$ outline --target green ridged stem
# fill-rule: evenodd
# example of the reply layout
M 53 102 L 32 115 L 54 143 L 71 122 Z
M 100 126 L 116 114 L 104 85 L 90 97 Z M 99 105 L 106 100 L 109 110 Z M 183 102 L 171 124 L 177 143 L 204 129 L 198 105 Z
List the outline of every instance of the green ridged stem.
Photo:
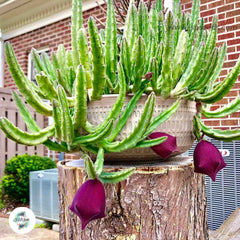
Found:
M 100 100 L 103 93 L 105 87 L 106 77 L 105 73 L 106 71 L 106 64 L 105 66 L 103 47 L 101 42 L 100 37 L 98 34 L 98 30 L 95 21 L 91 18 L 90 18 L 88 23 L 91 46 L 92 54 L 93 60 L 92 58 L 93 66 L 93 89 L 92 93 L 91 100 Z
M 132 148 L 140 141 L 141 141 L 144 134 L 151 121 L 155 104 L 155 97 L 154 93 L 151 93 L 148 98 L 145 105 L 143 112 L 139 121 L 137 125 L 134 129 L 132 133 L 127 137 L 116 145 L 114 142 L 111 146 L 111 144 L 106 144 L 103 146 L 106 151 L 111 152 L 119 152 Z
M 103 148 L 99 148 L 97 155 L 96 162 L 95 160 L 94 167 L 95 167 L 97 176 L 99 176 L 101 173 L 103 169 L 104 161 L 104 150 Z
M 211 75 L 212 76 L 209 76 L 207 84 L 212 83 L 210 82 L 215 82 L 221 72 L 223 64 L 224 64 L 225 58 L 225 57 L 227 50 L 226 44 L 223 44 L 222 48 L 220 50 L 220 52 L 219 52 L 217 61 L 216 66 L 214 70 Z M 198 90 L 200 90 L 200 88 L 195 88 Z
M 200 119 L 198 119 L 198 123 L 200 124 L 201 130 L 204 134 L 208 136 L 217 140 L 223 141 L 227 141 L 227 142 L 231 141 L 235 141 L 240 140 L 240 129 L 229 130 L 225 130 L 213 129 L 209 127 L 208 127 L 202 123 Z
M 25 99 L 37 112 L 42 114 L 46 116 L 51 116 L 52 114 L 52 108 L 46 103 L 42 101 L 38 94 L 34 91 L 32 83 L 27 79 L 19 65 L 16 58 L 12 47 L 10 43 L 6 43 L 5 47 L 7 63 L 8 63 L 9 69 L 14 80 L 14 81 L 22 95 L 23 95 Z
M 214 111 L 210 111 L 203 107 L 201 107 L 201 112 L 205 117 L 210 118 L 221 118 L 229 115 L 239 110 L 240 108 L 240 97 L 238 97 L 225 106 L 218 109 Z
M 36 123 L 34 119 L 31 115 L 30 113 L 22 101 L 18 94 L 14 91 L 12 91 L 12 94 L 16 104 L 24 121 L 26 124 L 28 129 L 32 132 L 39 132 L 40 130 L 39 126 Z
M 127 88 L 128 86 L 130 81 L 131 65 L 131 57 L 130 50 L 128 44 L 125 37 L 124 39 L 123 37 L 121 44 L 120 60 L 122 64 L 126 78 Z
M 73 60 L 73 56 L 72 51 L 67 51 L 67 55 L 66 53 L 67 57 L 67 66 L 69 67 L 73 67 L 74 65 Z
M 47 53 L 45 52 L 43 52 L 42 55 L 42 61 L 44 65 L 47 72 L 44 73 L 48 75 L 50 80 L 52 81 L 56 79 L 56 73 L 52 64 Z
M 133 74 L 132 78 L 133 76 L 132 82 L 133 80 L 133 87 L 132 91 L 135 92 L 136 92 L 139 88 L 140 87 L 144 69 L 145 59 L 145 44 L 143 39 L 140 35 L 139 37 L 135 45 L 136 45 L 136 48 L 134 53 L 133 54 L 133 68 L 132 70 Z
M 52 101 L 52 100 L 57 98 L 57 92 L 51 81 L 49 79 L 44 73 L 45 72 L 41 72 L 41 75 L 37 74 L 36 77 L 37 82 L 39 87 L 46 98 Z
M 84 162 L 84 167 L 89 179 L 94 179 L 98 176 L 97 175 L 94 165 L 92 161 L 89 157 L 90 156 L 85 155 L 83 156 Z
M 240 58 L 239 58 L 236 64 L 229 74 L 228 75 L 222 82 L 220 85 L 219 85 L 214 89 L 212 91 L 205 94 L 197 94 L 195 95 L 196 99 L 205 103 L 213 103 L 218 101 L 222 99 L 230 90 L 233 86 L 238 77 L 238 76 L 240 72 Z
M 51 53 L 51 57 L 52 63 L 55 71 L 56 73 L 57 69 L 60 69 L 60 65 L 59 65 L 57 57 L 55 53 L 53 52 Z
M 202 136 L 201 128 L 200 124 L 198 120 L 199 116 L 198 115 L 200 114 L 196 115 L 195 115 L 193 119 L 193 132 L 196 137 L 197 141 L 199 142 Z
M 199 78 L 189 87 L 189 91 L 194 90 L 199 90 L 203 89 L 206 85 L 208 85 L 210 78 L 215 69 L 217 65 L 218 57 L 218 52 L 216 48 L 211 55 L 211 56 L 208 61 L 201 73 Z
M 184 68 L 185 58 L 186 51 L 188 38 L 188 33 L 184 30 L 182 30 L 180 34 L 174 57 L 173 62 L 173 70 L 174 68 L 173 75 L 173 86 L 175 86 L 183 72 Z
M 72 3 L 72 17 L 71 34 L 71 38 L 73 57 L 73 61 L 75 69 L 77 68 L 77 67 L 80 63 L 79 50 L 81 49 L 78 49 L 78 43 L 77 34 L 78 30 L 82 27 L 82 1 L 77 0 L 73 0 Z
M 141 148 L 152 147 L 160 144 L 166 141 L 167 139 L 167 137 L 162 137 L 158 138 L 149 140 L 143 140 L 137 143 L 135 147 L 133 148 Z
M 74 115 L 73 121 L 74 123 L 74 128 L 75 130 L 83 128 L 84 130 L 86 126 L 87 116 L 87 90 L 86 75 L 84 71 L 84 69 L 82 65 L 80 65 L 77 70 L 76 85 L 75 87 L 76 89 Z
M 34 146 L 43 143 L 48 140 L 48 138 L 53 136 L 54 134 L 54 126 L 48 126 L 47 128 L 43 129 L 36 133 L 31 133 L 25 132 L 14 126 L 9 120 L 5 118 L 1 118 L 0 121 L 0 127 L 6 135 L 10 136 L 11 139 L 18 143 L 30 146 Z
M 158 12 L 164 11 L 163 10 L 163 5 L 162 0 L 156 0 L 156 8 Z
M 122 66 L 120 62 L 118 65 L 119 83 L 120 88 L 119 91 L 118 97 L 116 101 L 112 107 L 109 113 L 102 123 L 94 129 L 97 131 L 110 120 L 112 119 L 115 121 L 116 119 L 119 115 L 123 106 L 125 98 L 126 90 L 126 85 L 124 71 Z
M 71 92 L 70 85 L 66 80 L 68 78 L 64 77 L 64 76 L 60 69 L 57 69 L 57 80 L 59 84 L 63 87 L 68 96 L 71 96 Z
M 61 141 L 62 139 L 61 119 L 61 116 L 65 113 L 62 113 L 60 107 L 59 109 L 59 105 L 58 105 L 56 100 L 53 100 L 53 116 L 55 131 L 55 136 L 57 140 Z
M 71 92 L 70 95 L 73 96 L 75 95 L 74 92 L 75 94 L 74 90 L 75 92 L 74 85 L 76 77 L 76 73 L 74 67 L 72 66 L 67 68 L 69 69 L 67 71 L 68 73 L 67 77 L 69 85 L 70 91 Z
M 172 88 L 173 81 L 172 74 L 172 65 L 173 41 L 173 28 L 172 30 L 173 22 L 173 17 L 171 12 L 169 12 L 166 22 L 166 34 L 165 47 L 163 52 L 162 63 L 162 70 L 161 74 L 162 78 L 161 89 L 161 94 L 163 98 L 167 98 L 170 94 L 170 92 Z
M 66 72 L 67 66 L 66 61 L 67 63 L 67 58 L 65 48 L 63 44 L 60 44 L 58 47 L 57 51 L 57 55 L 56 55 L 59 67 L 60 70 L 64 77 L 68 74 Z
M 21 99 L 15 91 L 13 91 L 12 94 L 21 115 L 23 119 L 26 124 L 28 129 L 33 133 L 38 133 L 40 130 L 39 126 L 37 124 L 32 116 L 24 104 Z M 43 144 L 51 150 L 58 151 L 66 151 L 66 148 L 62 145 L 49 139 L 48 140 L 43 143 Z M 53 115 L 54 113 L 54 108 L 53 110 Z M 14 140 L 13 138 L 12 140 Z
M 43 64 L 39 55 L 36 49 L 32 48 L 31 53 L 31 57 L 33 61 L 34 65 L 39 73 L 42 71 L 46 72 L 46 70 L 44 64 Z
M 129 7 L 127 15 L 123 32 L 123 37 L 125 37 L 128 43 L 130 49 L 132 50 L 135 42 L 138 35 L 138 16 L 136 7 L 133 0 L 131 0 L 129 4 Z
M 214 15 L 216 16 L 213 17 L 211 30 L 209 35 L 208 36 L 206 43 L 206 45 L 205 58 L 209 57 L 210 53 L 212 52 L 215 47 L 217 38 L 218 22 L 218 16 Z
M 74 140 L 73 144 L 76 145 L 80 144 L 91 143 L 96 142 L 101 140 L 109 135 L 112 129 L 113 125 L 113 121 L 111 118 L 111 120 L 106 123 L 106 124 L 102 126 L 102 128 L 95 132 L 91 134 L 84 136 L 76 137 Z
M 62 133 L 62 137 L 65 142 L 69 144 L 71 144 L 74 138 L 74 130 L 69 108 L 67 99 L 66 94 L 62 86 L 58 86 L 58 96 L 59 106 L 61 110 L 62 119 L 61 120 Z
M 180 105 L 181 101 L 182 100 L 176 100 L 171 106 L 162 112 L 157 116 L 154 118 L 152 120 L 150 124 L 146 130 L 146 132 L 144 134 L 144 138 L 145 138 L 150 134 L 159 126 L 164 122 L 170 118 L 178 109 Z
M 146 86 L 145 85 L 146 83 L 144 82 L 140 88 L 131 99 L 127 105 L 125 109 L 122 113 L 114 129 L 111 134 L 108 138 L 107 140 L 110 142 L 112 142 L 116 137 L 125 125 L 128 119 L 131 115 L 138 101 L 142 95 L 144 91 Z
M 116 25 L 115 12 L 113 4 L 113 0 L 108 0 L 107 18 L 106 23 L 106 29 L 105 27 L 106 33 L 105 37 L 106 41 L 105 47 L 106 65 L 106 74 L 110 80 L 113 86 L 115 84 L 116 80 L 117 59 L 117 29 Z
M 180 90 L 184 88 L 189 86 L 192 83 L 196 76 L 201 70 L 201 64 L 203 61 L 204 54 L 205 50 L 205 46 L 203 45 L 202 45 L 197 55 L 193 57 L 184 73 L 175 87 L 172 91 L 171 94 L 173 96 Z
M 85 29 L 83 28 L 81 28 L 78 32 L 78 45 L 80 57 L 80 61 L 84 68 L 86 74 L 87 88 L 87 89 L 91 89 L 92 88 L 92 84 L 91 71 L 90 61 L 88 43 L 87 34 Z
M 128 168 L 130 169 L 126 169 L 116 172 L 102 172 L 98 178 L 103 183 L 117 183 L 122 181 L 126 179 L 132 174 L 134 173 L 135 168 Z
M 150 72 L 152 72 L 151 84 L 153 91 L 157 91 L 157 87 L 158 71 L 158 63 L 156 59 L 154 58 L 153 57 L 150 63 L 149 73 Z
M 148 29 L 149 30 L 148 12 L 147 8 L 144 2 L 141 0 L 139 4 L 138 13 L 138 17 L 139 31 L 139 35 L 141 35 L 146 43 L 147 39 L 148 40 L 149 33 Z

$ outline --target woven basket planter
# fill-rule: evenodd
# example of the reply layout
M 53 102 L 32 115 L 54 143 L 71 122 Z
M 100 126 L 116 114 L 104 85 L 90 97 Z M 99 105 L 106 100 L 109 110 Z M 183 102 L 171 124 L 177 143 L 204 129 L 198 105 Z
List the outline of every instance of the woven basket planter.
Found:
M 184 152 L 190 149 L 194 143 L 195 139 L 193 133 L 193 117 L 196 113 L 196 104 L 197 103 L 185 100 L 182 100 L 181 104 L 176 113 L 171 116 L 171 118 L 166 121 L 157 128 L 154 132 L 165 132 L 171 135 L 176 136 L 177 140 L 177 145 L 180 150 Z M 95 125 L 100 124 L 104 119 L 108 113 L 115 102 L 118 95 L 104 95 L 101 100 L 97 101 L 90 102 L 88 105 L 88 121 Z M 150 149 L 152 148 L 139 148 L 129 150 L 119 153 L 109 153 L 105 154 L 105 160 L 108 161 L 133 161 L 157 160 L 157 159 L 161 160 L 159 156 Z M 137 124 L 143 111 L 147 96 L 143 95 L 140 99 L 132 114 L 127 123 L 118 136 L 115 140 L 121 140 L 132 132 L 134 128 Z M 172 105 L 176 100 L 174 99 L 163 99 L 160 97 L 156 97 L 156 102 L 154 114 L 154 117 L 160 114 L 164 110 Z M 132 96 L 126 96 L 124 107 L 128 103 Z

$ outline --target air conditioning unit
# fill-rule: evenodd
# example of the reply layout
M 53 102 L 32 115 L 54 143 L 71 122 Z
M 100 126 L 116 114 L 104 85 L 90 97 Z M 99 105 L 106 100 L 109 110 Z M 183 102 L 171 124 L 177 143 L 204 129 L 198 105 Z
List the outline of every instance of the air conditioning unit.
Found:
M 218 229 L 223 222 L 228 218 L 237 207 L 240 207 L 240 141 L 228 142 L 218 141 L 214 139 L 207 139 L 211 142 L 220 150 L 225 153 L 224 160 L 226 163 L 228 165 L 217 174 L 216 182 L 213 182 L 207 175 L 206 180 L 206 188 L 207 204 L 208 224 L 210 229 L 214 230 Z M 196 143 L 185 155 L 192 156 L 196 145 Z
M 45 220 L 58 223 L 59 221 L 59 208 L 58 185 L 58 174 L 57 169 L 49 169 L 45 170 L 30 172 L 30 207 L 34 213 L 36 217 Z

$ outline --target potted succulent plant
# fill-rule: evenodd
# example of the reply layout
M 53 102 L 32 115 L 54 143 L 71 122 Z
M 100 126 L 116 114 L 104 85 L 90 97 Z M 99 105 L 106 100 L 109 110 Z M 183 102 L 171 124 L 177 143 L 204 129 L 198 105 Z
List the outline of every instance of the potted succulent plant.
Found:
M 6 43 L 6 56 L 11 74 L 20 92 L 28 103 L 39 113 L 53 117 L 54 123 L 44 129 L 40 129 L 17 93 L 13 90 L 13 96 L 29 131 L 25 132 L 17 128 L 6 118 L 1 118 L 0 125 L 7 137 L 21 144 L 30 145 L 44 144 L 49 149 L 68 153 L 82 151 L 86 169 L 89 179 L 78 189 L 70 209 L 80 217 L 83 230 L 90 220 L 105 217 L 105 195 L 102 183 L 115 183 L 129 177 L 133 173 L 134 168 L 125 169 L 118 172 L 103 172 L 104 154 L 112 161 L 123 157 L 128 160 L 134 156 L 135 159 L 157 158 L 161 161 L 176 153 L 188 150 L 194 142 L 193 132 L 199 142 L 194 153 L 195 172 L 208 174 L 214 181 L 217 172 L 223 168 L 225 164 L 218 150 L 210 143 L 203 139 L 203 134 L 217 139 L 230 141 L 240 139 L 240 130 L 216 130 L 205 126 L 201 119 L 202 115 L 208 118 L 223 117 L 240 109 L 240 99 L 238 98 L 226 106 L 215 111 L 210 111 L 209 106 L 221 99 L 230 91 L 240 72 L 240 60 L 225 79 L 221 82 L 217 81 L 225 58 L 226 44 L 216 49 L 217 17 L 213 18 L 212 28 L 208 31 L 204 29 L 203 18 L 198 24 L 200 0 L 194 0 L 191 14 L 182 14 L 179 0 L 174 0 L 174 10 L 165 15 L 160 0 L 149 11 L 142 0 L 137 9 L 133 2 L 130 3 L 122 36 L 117 36 L 115 13 L 112 1 L 108 1 L 106 29 L 99 31 L 93 18 L 88 20 L 88 32 L 90 40 L 90 51 L 88 44 L 87 32 L 83 25 L 81 1 L 73 0 L 72 29 L 72 50 L 67 52 L 61 44 L 56 53 L 52 53 L 51 59 L 45 54 L 41 57 L 32 49 L 32 56 L 38 72 L 36 76 L 37 86 L 26 78 L 17 61 L 11 43 Z M 147 148 L 138 155 L 136 149 Z M 130 148 L 133 152 L 123 153 Z M 206 157 L 205 151 L 210 152 Z M 104 108 L 102 102 L 107 104 Z M 48 99 L 48 103 L 42 99 Z

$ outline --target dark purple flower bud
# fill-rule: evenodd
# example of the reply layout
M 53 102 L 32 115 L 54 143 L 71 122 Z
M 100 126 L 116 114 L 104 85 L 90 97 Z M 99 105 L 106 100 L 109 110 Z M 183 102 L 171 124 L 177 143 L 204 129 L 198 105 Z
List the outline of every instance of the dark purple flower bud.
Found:
M 167 140 L 164 142 L 158 145 L 151 147 L 151 149 L 161 157 L 161 158 L 166 159 L 174 152 L 180 151 L 177 148 L 177 146 L 176 137 L 173 136 L 166 133 L 160 132 L 152 132 L 148 137 L 148 138 L 153 139 L 162 137 L 167 136 Z
M 106 202 L 105 197 L 105 193 L 103 185 L 98 179 L 90 179 L 85 182 L 78 190 L 74 197 L 70 210 L 74 212 L 80 219 L 82 224 L 82 230 L 85 230 L 84 229 L 89 222 L 95 219 L 97 219 L 105 217 L 105 208 Z
M 208 175 L 214 181 L 216 180 L 216 176 L 219 171 L 225 167 L 226 167 L 226 165 L 220 152 L 213 144 L 205 140 L 200 140 L 196 147 L 194 151 L 194 162 L 195 170 L 193 170 L 197 173 L 200 173 Z

